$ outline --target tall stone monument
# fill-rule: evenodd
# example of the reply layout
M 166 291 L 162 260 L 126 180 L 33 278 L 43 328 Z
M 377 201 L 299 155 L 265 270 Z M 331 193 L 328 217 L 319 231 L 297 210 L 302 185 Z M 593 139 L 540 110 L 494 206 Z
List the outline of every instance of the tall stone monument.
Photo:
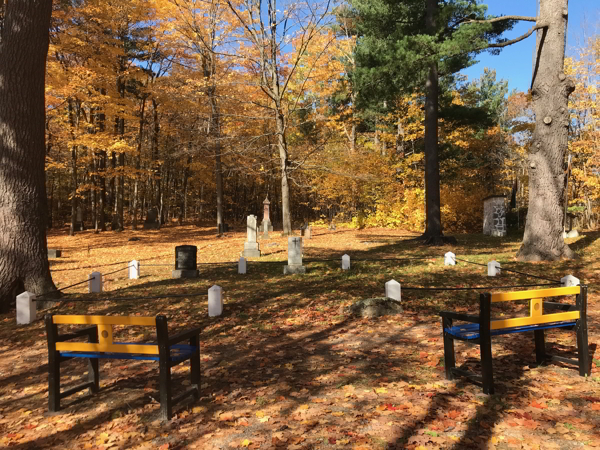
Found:
M 301 237 L 288 237 L 288 265 L 284 265 L 284 274 L 302 274 L 306 272 L 306 267 L 302 265 L 303 244 Z
M 249 215 L 247 218 L 247 240 L 244 244 L 244 250 L 241 256 L 248 257 L 260 257 L 261 253 L 259 249 L 259 245 L 257 241 L 257 217 L 253 215 Z
M 264 233 L 266 239 L 268 236 L 268 232 L 273 232 L 273 226 L 270 220 L 270 202 L 267 196 L 263 202 L 264 207 L 263 218 L 262 222 L 260 226 L 260 231 Z
M 506 236 L 507 231 L 506 226 L 505 196 L 491 196 L 484 199 L 484 207 L 483 234 L 501 237 Z

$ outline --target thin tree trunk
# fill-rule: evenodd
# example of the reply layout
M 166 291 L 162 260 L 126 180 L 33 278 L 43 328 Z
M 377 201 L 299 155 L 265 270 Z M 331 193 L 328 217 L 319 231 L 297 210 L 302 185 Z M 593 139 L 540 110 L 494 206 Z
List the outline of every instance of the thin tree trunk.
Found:
M 48 213 L 44 169 L 46 152 L 45 141 L 45 68 L 49 42 L 49 31 L 52 0 L 11 0 L 4 5 L 4 22 L 0 39 L 0 246 L 0 309 L 5 309 L 15 301 L 15 295 L 25 290 L 39 294 L 55 288 L 50 273 L 47 255 L 46 229 Z
M 138 144 L 136 154 L 136 169 L 134 185 L 133 200 L 133 204 L 131 213 L 132 223 L 132 228 L 133 230 L 137 229 L 137 221 L 138 199 L 139 194 L 138 189 L 140 177 L 139 173 L 141 168 L 141 152 L 143 139 L 144 117 L 146 101 L 146 97 L 143 97 L 140 112 L 139 134 L 138 139 Z
M 548 260 L 556 260 L 562 258 L 575 258 L 576 254 L 564 243 L 562 207 L 565 201 L 565 179 L 564 166 L 567 147 L 569 123 L 568 96 L 576 89 L 573 80 L 567 77 L 563 71 L 567 22 L 568 0 L 541 0 L 540 7 L 539 22 L 548 24 L 547 28 L 538 30 L 537 60 L 532 85 L 532 97 L 536 120 L 536 124 L 528 158 L 529 168 L 529 204 L 523 242 L 517 254 L 518 259 L 531 261 Z
M 281 168 L 281 195 L 283 223 L 283 235 L 288 236 L 292 234 L 292 230 L 290 206 L 290 194 L 288 176 L 289 165 L 287 145 L 285 134 L 285 118 L 280 108 L 280 105 L 276 105 L 276 109 L 277 141 L 279 152 Z

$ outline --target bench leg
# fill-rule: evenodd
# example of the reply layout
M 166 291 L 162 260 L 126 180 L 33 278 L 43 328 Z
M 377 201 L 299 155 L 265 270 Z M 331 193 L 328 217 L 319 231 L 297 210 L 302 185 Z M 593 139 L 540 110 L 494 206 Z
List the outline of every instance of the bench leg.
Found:
M 48 407 L 49 411 L 56 412 L 60 410 L 60 356 L 58 352 L 54 351 L 49 354 L 48 369 L 48 378 L 49 388 Z
M 199 399 L 200 395 L 201 374 L 200 371 L 200 349 L 199 336 L 195 336 L 190 339 L 190 345 L 196 347 L 197 351 L 191 356 L 190 361 L 190 369 L 191 385 L 195 386 L 196 390 L 193 396 L 196 401 Z
M 580 376 L 584 376 L 588 375 L 590 365 L 589 356 L 588 338 L 587 331 L 587 323 L 585 319 L 581 320 L 580 318 L 576 327 L 577 339 L 577 343 L 579 366 L 579 372 Z
M 99 390 L 99 360 L 96 358 L 88 358 L 88 380 L 94 384 L 89 389 L 89 394 L 97 393 Z M 88 342 L 93 343 L 98 343 L 98 337 L 97 326 L 95 331 L 88 336 Z
M 488 339 L 482 339 L 480 346 L 481 357 L 482 371 L 482 376 L 483 390 L 484 394 L 494 394 L 493 369 L 492 361 L 491 340 L 488 335 Z
M 450 380 L 454 379 L 452 369 L 455 368 L 455 361 L 454 340 L 452 336 L 448 333 L 444 331 L 446 328 L 450 328 L 452 325 L 452 320 L 447 318 L 442 318 L 443 335 L 444 343 L 444 362 L 446 379 Z
M 534 330 L 535 345 L 536 357 L 536 362 L 538 365 L 543 363 L 546 359 L 545 346 L 545 341 L 544 330 Z
M 159 379 L 160 399 L 160 415 L 162 420 L 166 421 L 170 420 L 172 413 L 171 377 L 171 370 L 169 366 L 169 361 L 161 359 L 159 363 L 160 367 Z

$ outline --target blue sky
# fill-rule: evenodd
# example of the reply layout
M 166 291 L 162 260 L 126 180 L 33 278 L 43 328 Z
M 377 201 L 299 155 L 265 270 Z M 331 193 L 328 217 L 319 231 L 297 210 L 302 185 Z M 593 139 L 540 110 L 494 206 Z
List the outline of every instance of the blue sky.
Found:
M 461 72 L 468 76 L 469 81 L 480 78 L 485 67 L 496 70 L 497 80 L 502 79 L 509 81 L 509 90 L 516 89 L 525 91 L 529 88 L 531 80 L 533 52 L 535 45 L 535 32 L 529 38 L 507 47 L 497 56 L 493 56 L 486 52 L 480 54 L 477 58 L 480 62 Z M 600 33 L 600 0 L 569 0 L 569 18 L 567 36 L 567 55 L 572 54 L 574 49 L 583 36 L 584 26 L 587 30 L 588 36 Z M 495 15 L 511 15 L 536 16 L 537 0 L 484 0 L 481 2 L 488 5 L 488 14 Z M 521 21 L 510 31 L 504 36 L 509 39 L 513 39 L 526 33 L 533 23 Z M 583 17 L 587 16 L 586 25 Z

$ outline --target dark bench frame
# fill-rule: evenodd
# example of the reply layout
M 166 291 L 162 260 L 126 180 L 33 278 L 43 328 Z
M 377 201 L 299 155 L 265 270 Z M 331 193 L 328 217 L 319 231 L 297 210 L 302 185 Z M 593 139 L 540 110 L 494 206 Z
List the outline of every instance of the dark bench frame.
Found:
M 87 337 L 87 343 L 97 344 L 99 340 L 98 329 L 99 324 L 81 329 L 71 333 L 63 334 L 58 334 L 58 325 L 54 323 L 52 314 L 46 314 L 45 319 L 48 346 L 49 396 L 49 411 L 56 412 L 60 410 L 60 400 L 88 388 L 90 395 L 99 391 L 99 368 L 98 359 L 119 359 L 152 360 L 159 362 L 160 415 L 162 420 L 171 420 L 173 406 L 191 395 L 196 402 L 199 398 L 201 377 L 200 372 L 200 343 L 199 336 L 202 328 L 194 328 L 169 337 L 168 330 L 167 317 L 160 315 L 155 317 L 157 339 L 158 355 L 142 354 L 126 352 L 78 351 L 60 351 L 56 349 L 57 343 L 66 342 L 78 338 Z M 77 357 L 88 359 L 88 381 L 64 391 L 60 392 L 60 363 Z M 172 396 L 171 385 L 171 368 L 187 360 L 190 360 L 190 378 L 192 387 L 176 396 Z M 185 340 L 189 341 L 189 346 L 179 344 Z
M 576 294 L 575 305 L 556 302 L 541 302 L 543 310 L 564 312 L 579 311 L 579 318 L 574 320 L 519 327 L 512 327 L 492 330 L 490 326 L 491 322 L 491 307 L 493 293 L 480 293 L 479 304 L 480 308 L 479 315 L 472 315 L 446 311 L 441 311 L 444 345 L 444 359 L 446 379 L 451 380 L 458 376 L 463 376 L 482 385 L 484 394 L 494 394 L 494 388 L 491 341 L 492 336 L 530 331 L 534 332 L 536 359 L 536 364 L 541 364 L 547 360 L 578 365 L 580 377 L 589 375 L 590 364 L 587 328 L 587 286 L 581 284 L 579 294 Z M 564 328 L 576 331 L 577 339 L 578 358 L 574 359 L 553 355 L 546 355 L 544 330 L 551 328 Z M 481 362 L 481 376 L 456 367 L 454 347 L 454 340 L 459 340 L 480 346 Z M 458 328 L 453 326 L 453 319 L 470 323 L 465 328 L 477 337 L 464 337 L 451 333 Z

